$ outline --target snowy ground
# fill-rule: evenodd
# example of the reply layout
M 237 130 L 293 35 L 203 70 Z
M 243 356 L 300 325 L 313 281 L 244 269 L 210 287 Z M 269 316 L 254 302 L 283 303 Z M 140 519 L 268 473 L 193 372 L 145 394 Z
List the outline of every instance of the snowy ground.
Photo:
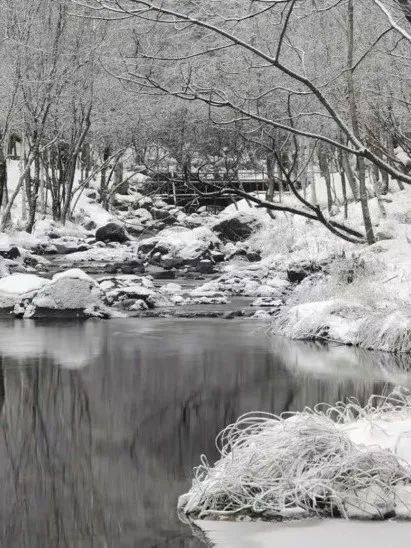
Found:
M 292 522 L 277 523 L 257 522 L 198 521 L 195 524 L 202 529 L 211 543 L 217 548 L 271 548 L 275 547 L 284 548 L 345 548 L 349 547 L 374 548 L 396 548 L 408 546 L 411 535 L 411 524 L 407 522 L 351 522 L 340 520 L 325 520 L 312 519 Z

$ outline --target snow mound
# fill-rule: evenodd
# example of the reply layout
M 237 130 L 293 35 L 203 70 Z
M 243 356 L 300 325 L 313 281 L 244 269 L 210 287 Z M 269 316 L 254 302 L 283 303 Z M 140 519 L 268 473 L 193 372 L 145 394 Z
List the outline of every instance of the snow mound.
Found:
M 203 455 L 201 465 L 196 468 L 191 490 L 179 499 L 178 506 L 180 513 L 190 517 L 201 518 L 243 514 L 274 519 L 311 516 L 382 519 L 388 517 L 411 518 L 411 397 L 399 391 L 382 400 L 374 396 L 363 409 L 355 402 L 339 403 L 334 407 L 326 406 L 282 416 L 260 413 L 246 414 L 223 430 L 217 438 L 220 459 L 212 466 Z
M 16 273 L 0 279 L 0 308 L 6 308 L 13 307 L 23 299 L 32 297 L 37 291 L 49 283 L 49 280 L 32 274 Z
M 32 274 L 16 273 L 9 276 L 0 279 L 0 292 L 2 293 L 20 295 L 30 293 L 39 289 L 45 285 L 49 281 L 46 279 Z

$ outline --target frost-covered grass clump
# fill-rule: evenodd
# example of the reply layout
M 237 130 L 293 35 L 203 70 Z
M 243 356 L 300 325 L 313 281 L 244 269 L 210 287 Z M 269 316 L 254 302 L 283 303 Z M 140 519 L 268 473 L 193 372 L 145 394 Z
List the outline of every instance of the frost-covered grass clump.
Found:
M 293 339 L 306 340 L 321 340 L 353 345 L 375 350 L 403 353 L 411 352 L 411 315 L 409 309 L 405 308 L 401 310 L 380 310 L 351 301 L 340 299 L 330 299 L 325 301 L 305 303 L 284 308 L 274 322 L 273 331 Z
M 411 450 L 408 462 L 395 453 L 402 436 L 409 437 L 411 426 L 411 398 L 398 392 L 385 399 L 371 399 L 363 409 L 356 402 L 340 403 L 333 407 L 323 407 L 285 416 L 258 413 L 246 414 L 222 431 L 216 441 L 221 458 L 211 466 L 203 455 L 201 464 L 195 471 L 195 476 L 190 491 L 179 498 L 179 511 L 185 516 L 199 518 L 228 516 L 237 517 L 246 515 L 274 519 L 309 516 L 382 519 L 386 517 L 411 518 Z M 399 422 L 402 435 L 379 446 L 369 432 L 373 427 L 379 435 L 393 425 L 398 429 Z M 365 446 L 353 440 L 359 437 L 369 440 Z

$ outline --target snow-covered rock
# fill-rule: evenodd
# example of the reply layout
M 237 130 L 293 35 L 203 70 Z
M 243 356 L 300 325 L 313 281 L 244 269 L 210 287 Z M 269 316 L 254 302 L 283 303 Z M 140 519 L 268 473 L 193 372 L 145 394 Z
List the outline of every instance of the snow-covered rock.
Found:
M 289 284 L 285 278 L 276 277 L 268 268 L 261 267 L 254 270 L 246 269 L 231 269 L 215 280 L 206 283 L 193 290 L 191 296 L 208 296 L 218 293 L 251 297 L 269 297 L 275 299 L 280 299 Z
M 102 300 L 103 293 L 98 285 L 90 276 L 78 269 L 72 269 L 55 275 L 51 280 L 32 274 L 14 274 L 0 279 L 0 308 L 9 311 L 16 316 L 23 316 L 28 318 L 45 317 L 51 314 L 55 316 L 57 312 L 76 316 L 108 316 L 107 312 L 102 305 Z
M 41 287 L 32 300 L 31 304 L 36 310 L 41 309 L 64 310 L 83 310 L 100 305 L 102 297 L 102 292 L 96 281 L 79 269 L 72 269 L 67 271 L 56 274 L 50 282 Z
M 206 227 L 198 227 L 192 230 L 180 227 L 172 227 L 159 232 L 155 237 L 144 240 L 140 245 L 139 250 L 139 254 L 146 257 L 149 262 L 167 268 L 197 264 L 203 259 L 211 259 L 211 251 L 220 245 L 220 241 L 212 231 Z
M 239 211 L 224 217 L 211 227 L 223 241 L 232 241 L 236 242 L 245 240 L 253 234 L 261 225 L 259 218 L 250 213 Z
M 129 238 L 123 225 L 111 222 L 104 225 L 97 229 L 96 234 L 96 240 L 106 242 L 115 242 L 122 243 L 126 242 Z
M 169 283 L 164 285 L 160 288 L 160 292 L 165 294 L 168 295 L 180 295 L 182 292 L 182 288 L 180 284 L 174 283 Z
M 98 282 L 100 287 L 105 292 L 105 301 L 110 305 L 119 306 L 128 310 L 140 310 L 151 309 L 163 306 L 172 306 L 173 304 L 167 291 L 159 291 L 154 287 L 154 283 L 150 277 L 146 276 L 122 275 L 123 276 L 101 278 Z M 144 307 L 140 304 L 144 302 Z M 177 284 L 168 284 L 172 286 Z
M 203 296 L 191 297 L 190 301 L 194 304 L 203 305 L 227 304 L 229 301 L 226 295 L 212 295 L 210 296 Z

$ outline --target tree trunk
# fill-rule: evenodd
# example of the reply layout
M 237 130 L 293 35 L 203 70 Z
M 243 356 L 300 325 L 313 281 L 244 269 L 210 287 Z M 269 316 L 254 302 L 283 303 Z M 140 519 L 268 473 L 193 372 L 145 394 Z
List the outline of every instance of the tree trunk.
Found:
M 46 190 L 45 189 L 45 179 L 44 168 L 42 164 L 41 163 L 40 170 L 40 191 L 39 189 L 40 195 L 40 214 L 43 215 L 45 214 L 46 203 L 45 194 Z
M 348 220 L 348 208 L 347 189 L 346 178 L 344 169 L 343 164 L 342 154 L 342 150 L 340 149 L 338 153 L 338 160 L 337 162 L 340 174 L 342 191 L 343 200 L 344 208 L 344 218 Z
M 86 142 L 83 146 L 82 153 L 82 163 L 84 167 L 84 176 L 85 180 L 87 180 L 90 174 L 91 170 L 91 153 L 90 144 Z
M 269 153 L 266 158 L 267 178 L 268 180 L 266 194 L 266 200 L 272 203 L 274 198 L 275 182 L 275 178 L 274 174 L 275 164 L 273 153 Z
M 114 171 L 114 187 L 119 194 L 128 194 L 128 181 L 123 182 L 123 178 L 124 168 L 123 163 L 119 160 L 116 164 Z
M 388 193 L 389 189 L 389 177 L 388 173 L 384 170 L 381 170 L 382 185 L 381 188 L 381 194 L 385 195 Z
M 348 64 L 347 77 L 349 104 L 352 124 L 354 135 L 360 140 L 361 136 L 356 101 L 355 97 L 354 78 L 353 50 L 354 48 L 354 9 L 353 0 L 348 0 Z M 358 157 L 358 171 L 359 179 L 360 199 L 363 218 L 367 241 L 369 245 L 375 243 L 375 238 L 370 215 L 366 185 L 366 171 L 365 162 L 363 157 Z
M 333 202 L 331 187 L 331 176 L 329 166 L 329 159 L 325 151 L 320 147 L 318 151 L 318 155 L 320 171 L 325 180 L 326 185 L 327 199 L 327 203 L 328 211 L 331 215 L 331 213 Z
M 103 168 L 101 169 L 100 180 L 100 199 L 102 206 L 106 209 L 108 209 L 108 192 L 107 185 L 108 185 L 107 178 L 107 167 L 105 164 L 110 156 L 110 146 L 105 146 L 103 153 Z
M 7 183 L 7 161 L 5 156 L 4 151 L 2 146 L 0 146 L 0 206 L 2 206 L 6 191 Z
M 40 161 L 39 144 L 37 141 L 34 146 L 33 154 L 34 158 L 34 175 L 33 179 L 29 178 L 29 188 L 28 199 L 29 213 L 28 222 L 26 227 L 26 231 L 30 233 L 32 232 L 34 226 L 36 215 L 38 198 L 40 183 Z M 37 140 L 37 136 L 35 135 L 35 139 Z
M 355 201 L 357 201 L 360 199 L 358 185 L 349 160 L 348 153 L 344 151 L 341 151 L 342 166 L 348 181 L 350 188 Z

